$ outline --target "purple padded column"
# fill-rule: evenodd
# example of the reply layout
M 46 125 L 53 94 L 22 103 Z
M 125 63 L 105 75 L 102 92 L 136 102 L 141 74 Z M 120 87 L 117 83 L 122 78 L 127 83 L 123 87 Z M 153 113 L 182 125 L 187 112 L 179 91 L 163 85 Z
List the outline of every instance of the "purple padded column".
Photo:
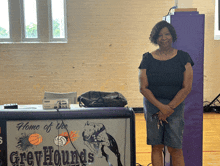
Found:
M 185 163 L 186 166 L 202 166 L 202 147 L 203 125 L 203 70 L 204 48 L 204 18 L 205 18 L 204 14 L 200 14 L 197 12 L 175 12 L 171 17 L 171 23 L 174 27 L 176 31 L 178 40 L 173 44 L 174 48 L 188 52 L 194 62 L 193 71 L 194 76 L 192 90 L 188 96 L 185 101 L 185 125 L 183 137 L 183 151 Z

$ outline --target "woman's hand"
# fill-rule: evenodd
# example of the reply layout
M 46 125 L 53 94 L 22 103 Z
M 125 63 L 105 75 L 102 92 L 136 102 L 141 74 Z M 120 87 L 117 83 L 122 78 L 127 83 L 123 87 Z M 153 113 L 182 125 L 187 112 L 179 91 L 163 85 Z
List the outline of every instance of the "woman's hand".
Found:
M 171 107 L 167 105 L 163 105 L 162 109 L 159 109 L 161 110 L 157 113 L 158 115 L 159 120 L 166 121 L 167 123 L 166 118 L 168 118 L 174 111 Z M 163 113 L 162 111 L 163 109 Z
M 164 121 L 166 121 L 167 116 L 160 111 L 156 114 L 158 114 L 158 119 Z
M 168 105 L 163 105 L 160 109 L 161 112 L 167 117 L 168 117 L 175 111 Z
M 157 113 L 158 117 L 158 124 L 157 125 L 159 130 L 160 125 L 163 126 L 163 122 L 162 121 L 166 122 L 167 123 L 169 122 L 166 120 L 166 116 L 160 111 Z

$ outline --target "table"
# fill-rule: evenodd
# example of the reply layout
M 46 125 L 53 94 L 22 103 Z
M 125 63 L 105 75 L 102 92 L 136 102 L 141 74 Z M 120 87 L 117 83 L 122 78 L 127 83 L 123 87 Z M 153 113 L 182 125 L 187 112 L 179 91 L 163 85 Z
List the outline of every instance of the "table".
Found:
M 4 107 L 0 105 L 0 162 L 4 165 L 15 165 L 19 166 L 28 165 L 38 166 L 51 165 L 74 166 L 90 165 L 95 166 L 109 166 L 109 162 L 114 166 L 135 166 L 135 132 L 134 111 L 130 108 L 118 107 L 81 108 L 76 105 L 71 105 L 71 109 L 49 110 L 43 110 L 42 105 L 19 105 L 17 109 L 3 109 Z

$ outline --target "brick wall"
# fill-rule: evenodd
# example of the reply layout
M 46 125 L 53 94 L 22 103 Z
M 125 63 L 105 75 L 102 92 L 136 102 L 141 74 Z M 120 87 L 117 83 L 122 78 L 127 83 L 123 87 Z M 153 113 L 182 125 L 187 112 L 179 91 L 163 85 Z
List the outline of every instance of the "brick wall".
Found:
M 142 107 L 142 98 L 138 88 L 138 67 L 144 52 L 151 51 L 157 48 L 149 42 L 148 38 L 152 27 L 166 15 L 170 7 L 174 6 L 174 0 L 169 0 L 165 1 L 161 0 L 154 1 L 148 0 L 113 0 L 109 1 L 103 0 L 67 0 L 68 29 L 68 43 L 64 44 L 52 43 L 18 44 L 0 44 L 0 104 L 11 103 L 15 102 L 19 104 L 41 104 L 43 99 L 44 91 L 63 92 L 77 91 L 78 95 L 90 90 L 115 91 L 121 92 L 127 98 L 129 107 Z M 219 74 L 213 72 L 213 67 L 220 63 L 220 59 L 218 54 L 220 46 L 219 42 L 213 40 L 214 30 L 214 10 L 213 3 L 207 3 L 205 8 L 199 1 L 193 3 L 194 7 L 198 7 L 199 13 L 206 14 L 205 51 L 205 86 L 205 100 L 212 100 L 216 95 L 216 88 L 220 88 L 220 79 L 214 79 L 215 76 L 219 78 Z

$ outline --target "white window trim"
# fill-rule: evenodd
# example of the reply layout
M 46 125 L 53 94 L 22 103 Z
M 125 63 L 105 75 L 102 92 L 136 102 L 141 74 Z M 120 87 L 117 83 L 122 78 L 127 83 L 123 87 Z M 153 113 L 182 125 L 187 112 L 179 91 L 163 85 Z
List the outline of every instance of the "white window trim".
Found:
M 21 34 L 22 42 L 39 42 L 41 41 L 39 37 L 39 25 L 37 22 L 37 31 L 38 37 L 36 38 L 26 38 L 25 35 L 26 31 L 25 33 L 25 21 L 24 17 L 25 19 L 24 12 L 24 0 L 20 0 L 20 7 L 21 15 L 20 13 L 21 21 Z M 36 11 L 38 11 L 38 0 L 36 0 Z M 37 15 L 37 20 L 39 20 L 38 13 Z
M 12 33 L 10 21 L 11 19 L 10 20 L 11 16 L 10 18 L 11 9 L 11 5 L 10 7 L 11 0 L 8 0 L 8 5 L 9 19 L 9 38 L 0 38 L 0 43 L 12 43 L 13 41 L 11 35 Z
M 214 32 L 214 40 L 220 40 L 220 36 L 219 23 L 219 11 L 220 13 L 219 8 L 220 3 L 219 5 L 219 0 L 215 0 L 215 17 Z
M 39 12 L 37 12 L 37 17 L 38 21 L 37 28 L 38 34 L 38 38 L 25 38 L 24 19 L 24 12 L 23 0 L 8 0 L 9 10 L 9 22 L 10 34 L 10 38 L 0 38 L 0 43 L 2 44 L 6 43 L 4 44 L 10 43 L 8 44 L 19 43 L 66 43 L 68 42 L 67 35 L 67 9 L 66 0 L 64 0 L 64 14 L 65 34 L 65 38 L 53 38 L 52 33 L 53 33 L 52 28 L 52 23 L 51 4 L 51 0 L 47 0 L 47 8 L 43 8 L 48 11 L 48 17 L 46 17 Z M 36 0 L 37 5 L 37 11 L 39 10 L 40 12 L 40 7 L 45 6 L 45 1 L 40 0 Z
M 65 38 L 53 38 L 53 32 L 52 17 L 51 2 L 51 0 L 48 0 L 48 17 L 50 18 L 49 25 L 49 38 L 51 43 L 63 42 L 67 42 L 68 41 L 67 38 L 67 15 L 66 8 L 67 10 L 66 0 L 64 0 L 64 20 L 65 30 L 64 28 L 65 32 Z

